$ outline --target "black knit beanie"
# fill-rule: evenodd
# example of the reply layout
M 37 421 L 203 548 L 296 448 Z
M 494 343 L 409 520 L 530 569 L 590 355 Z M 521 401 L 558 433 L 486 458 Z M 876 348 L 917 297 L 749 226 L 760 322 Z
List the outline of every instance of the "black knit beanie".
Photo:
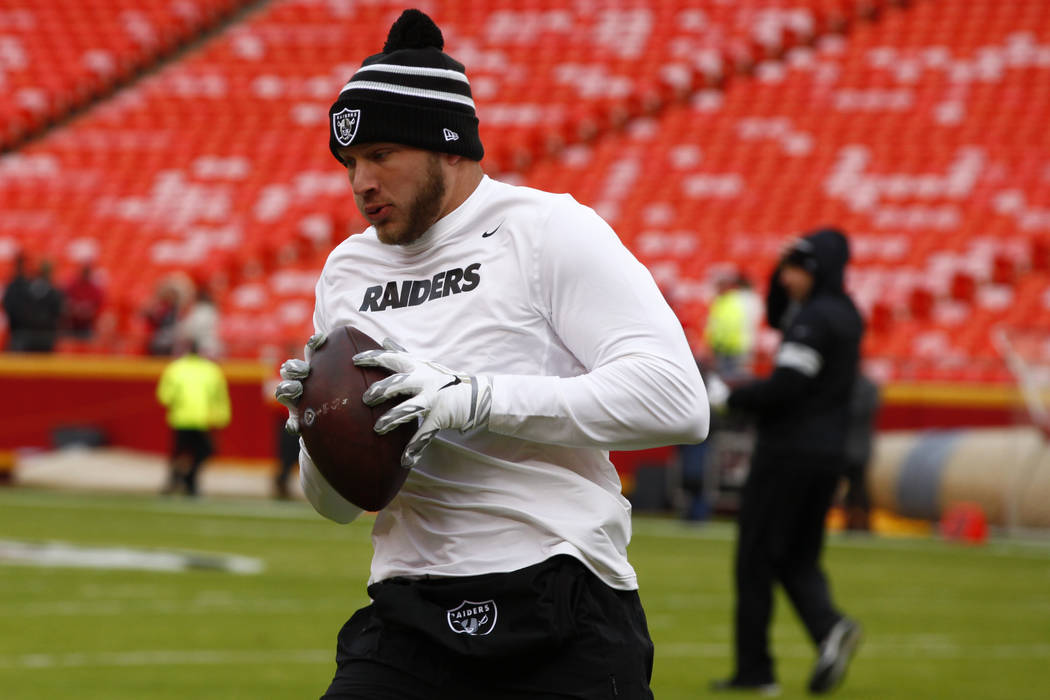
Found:
M 427 15 L 415 8 L 403 12 L 391 28 L 382 52 L 368 57 L 343 88 L 330 110 L 330 149 L 339 161 L 338 148 L 360 143 L 387 142 L 403 144 L 427 150 L 464 156 L 469 159 L 480 161 L 485 153 L 480 140 L 475 108 L 464 66 L 443 52 L 444 41 L 441 31 Z

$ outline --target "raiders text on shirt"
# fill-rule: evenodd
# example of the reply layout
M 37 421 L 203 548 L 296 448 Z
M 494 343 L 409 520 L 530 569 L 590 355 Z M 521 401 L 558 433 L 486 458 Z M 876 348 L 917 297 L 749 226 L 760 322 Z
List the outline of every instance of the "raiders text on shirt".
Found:
M 455 268 L 438 273 L 429 279 L 414 280 L 390 281 L 383 285 L 370 286 L 365 292 L 359 311 L 381 311 L 419 305 L 425 302 L 453 294 L 472 291 L 480 284 L 479 270 L 482 263 L 474 263 L 464 268 Z

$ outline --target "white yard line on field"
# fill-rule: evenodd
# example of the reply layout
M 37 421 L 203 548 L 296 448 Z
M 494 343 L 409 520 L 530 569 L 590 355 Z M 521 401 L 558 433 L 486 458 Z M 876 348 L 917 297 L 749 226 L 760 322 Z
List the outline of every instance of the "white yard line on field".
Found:
M 158 496 L 154 499 L 129 497 L 123 498 L 105 498 L 95 494 L 74 496 L 68 493 L 57 494 L 53 492 L 34 493 L 20 490 L 13 490 L 9 493 L 0 493 L 0 502 L 4 507 L 47 508 L 69 510 L 150 512 L 197 517 L 205 516 L 286 520 L 305 520 L 322 522 L 322 518 L 310 508 L 308 504 L 297 502 L 214 500 L 202 499 L 167 499 Z
M 147 614 L 154 615 L 204 615 L 253 613 L 278 614 L 300 614 L 318 611 L 344 610 L 347 604 L 345 599 L 311 600 L 261 598 L 257 599 L 219 600 L 191 600 L 177 599 L 147 600 L 70 600 L 0 603 L 0 618 L 9 619 L 19 617 L 77 617 L 81 616 L 106 617 Z
M 828 546 L 847 549 L 869 549 L 923 552 L 927 551 L 968 550 L 976 554 L 985 553 L 996 556 L 1042 559 L 1050 559 L 1050 537 L 1043 536 L 993 539 L 984 545 L 968 547 L 957 543 L 948 542 L 936 537 L 866 535 L 832 532 L 827 538 Z M 733 523 L 721 521 L 699 524 L 659 518 L 636 518 L 633 523 L 633 532 L 637 536 L 703 541 L 736 541 L 736 528 Z
M 318 649 L 292 650 L 148 650 L 120 652 L 75 652 L 52 654 L 32 654 L 0 655 L 0 669 L 44 669 L 86 667 L 93 668 L 108 667 L 225 665 L 235 664 L 248 665 L 270 665 L 279 663 L 314 664 L 334 662 L 334 651 Z
M 145 650 L 121 652 L 79 652 L 0 655 L 0 669 L 43 669 L 86 667 L 180 666 L 223 665 L 320 664 L 334 662 L 334 651 L 324 649 L 271 650 Z M 866 658 L 896 659 L 915 658 L 952 660 L 965 659 L 984 660 L 992 658 L 1007 659 L 1050 659 L 1050 643 L 1016 644 L 980 644 L 966 645 L 939 638 L 916 637 L 895 642 L 865 642 L 859 652 Z M 656 658 L 728 658 L 731 652 L 730 644 L 708 643 L 670 643 L 657 645 Z M 810 659 L 814 654 L 812 647 L 805 644 L 777 645 L 777 655 L 783 658 Z
M 922 658 L 930 660 L 943 659 L 947 660 L 962 659 L 984 660 L 993 658 L 1006 659 L 1050 659 L 1050 643 L 978 644 L 965 644 L 946 639 L 929 639 L 924 636 L 894 642 L 887 640 L 864 640 L 858 653 L 865 658 L 898 659 Z M 730 658 L 732 651 L 731 644 L 703 643 L 670 643 L 656 645 L 656 658 Z M 808 659 L 815 657 L 815 650 L 811 645 L 800 643 L 776 645 L 776 656 L 785 658 Z
M 108 547 L 86 546 L 63 542 L 32 542 L 12 540 L 0 540 L 0 563 L 28 566 L 61 567 L 179 572 L 197 569 L 223 571 L 238 574 L 259 574 L 266 568 L 261 559 L 231 554 L 208 554 L 150 549 L 137 549 L 126 547 Z

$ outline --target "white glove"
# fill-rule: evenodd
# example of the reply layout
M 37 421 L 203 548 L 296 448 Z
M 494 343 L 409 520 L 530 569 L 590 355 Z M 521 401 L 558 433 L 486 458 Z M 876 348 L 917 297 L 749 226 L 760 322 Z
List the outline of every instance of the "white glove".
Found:
M 407 395 L 411 397 L 383 414 L 375 424 L 375 432 L 384 434 L 405 423 L 418 417 L 422 419 L 418 429 L 409 442 L 402 456 L 401 465 L 409 469 L 417 463 L 423 451 L 440 429 L 457 429 L 462 432 L 487 426 L 491 407 L 491 379 L 459 373 L 433 362 L 418 360 L 389 337 L 382 344 L 383 349 L 363 352 L 353 356 L 354 365 L 366 367 L 382 367 L 396 373 L 373 384 L 364 394 L 363 401 L 372 407 L 396 396 Z
M 717 410 L 721 411 L 726 408 L 730 392 L 729 386 L 716 374 L 711 374 L 705 381 L 710 405 Z
M 296 359 L 289 359 L 284 362 L 279 370 L 282 380 L 275 389 L 275 399 L 289 410 L 289 417 L 285 424 L 285 430 L 293 435 L 300 435 L 299 418 L 297 404 L 303 392 L 303 386 L 302 381 L 308 377 L 310 372 L 310 366 L 306 360 Z M 305 346 L 304 355 L 308 357 L 311 353 L 321 347 L 326 340 L 326 335 L 319 333 L 310 337 Z

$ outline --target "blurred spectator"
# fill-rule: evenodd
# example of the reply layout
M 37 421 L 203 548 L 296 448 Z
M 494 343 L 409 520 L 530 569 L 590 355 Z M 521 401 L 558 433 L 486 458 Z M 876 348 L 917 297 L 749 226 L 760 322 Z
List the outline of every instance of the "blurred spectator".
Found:
M 173 285 L 166 281 L 159 284 L 156 290 L 154 298 L 146 308 L 144 314 L 148 330 L 148 354 L 153 355 L 169 355 L 174 352 L 176 337 L 176 328 L 180 307 L 180 298 L 177 288 Z
M 291 497 L 291 491 L 289 487 L 289 480 L 295 471 L 297 474 L 300 445 L 298 436 L 288 432 L 285 428 L 287 413 L 286 411 L 274 421 L 275 431 L 277 462 L 277 470 L 274 477 L 274 496 L 279 499 L 287 499 Z
M 758 428 L 749 471 L 741 496 L 736 553 L 735 668 L 732 677 L 714 684 L 717 690 L 747 690 L 769 693 L 778 691 L 768 631 L 772 620 L 774 583 L 781 583 L 819 653 L 809 679 L 809 692 L 825 693 L 840 683 L 861 636 L 861 626 L 838 610 L 833 603 L 828 581 L 820 565 L 827 514 L 843 471 L 850 399 L 858 369 L 863 320 L 843 286 L 850 245 L 838 229 L 822 229 L 795 241 L 783 255 L 770 280 L 766 309 L 768 324 L 782 333 L 771 377 L 736 386 L 728 396 L 728 407 L 755 415 Z
M 66 305 L 65 324 L 67 332 L 74 337 L 82 339 L 91 338 L 95 332 L 95 326 L 105 299 L 105 294 L 100 284 L 95 280 L 93 268 L 88 262 L 81 266 L 78 274 L 65 288 Z
M 161 376 L 156 393 L 158 401 L 167 408 L 167 421 L 173 435 L 169 482 L 162 491 L 167 494 L 183 490 L 187 495 L 194 496 L 198 494 L 197 477 L 203 463 L 214 453 L 213 430 L 222 428 L 229 424 L 231 417 L 231 407 L 226 381 L 221 368 L 218 364 L 198 354 L 198 349 L 191 341 L 187 353 L 167 366 Z
M 26 280 L 24 273 L 24 261 L 21 268 L 16 261 L 16 275 L 5 293 L 4 304 L 8 316 L 11 333 L 10 349 L 19 352 L 52 352 L 56 344 L 64 305 L 63 293 L 52 282 L 52 264 L 45 260 L 40 263 L 36 276 Z
M 711 463 L 712 436 L 722 427 L 722 416 L 718 411 L 712 411 L 710 417 L 709 435 L 707 440 L 698 444 L 681 444 L 676 446 L 681 474 L 681 485 L 685 498 L 685 511 L 682 517 L 688 521 L 699 522 L 708 520 L 712 515 L 718 497 L 719 475 L 712 472 Z M 713 375 L 710 370 L 702 364 L 698 363 L 705 385 L 710 393 Z
M 288 413 L 286 408 L 276 400 L 275 389 L 281 380 L 278 365 L 271 380 L 264 383 L 263 390 L 265 399 L 272 410 L 275 459 L 274 486 L 274 497 L 281 500 L 290 498 L 289 480 L 294 472 L 298 473 L 299 452 L 300 448 L 299 437 L 285 429 Z M 283 355 L 288 358 L 303 359 L 303 346 L 295 342 L 285 342 Z
M 16 352 L 24 351 L 27 344 L 26 333 L 29 328 L 29 317 L 31 303 L 29 289 L 30 281 L 26 273 L 26 256 L 20 253 L 16 257 L 14 263 L 14 272 L 4 291 L 2 303 L 8 324 L 9 334 L 7 349 Z
M 181 342 L 194 342 L 198 348 L 201 354 L 207 357 L 216 358 L 220 356 L 222 351 L 219 335 L 219 313 L 208 289 L 203 286 L 197 289 L 195 299 L 183 317 L 178 322 L 176 337 Z
M 872 454 L 872 449 L 876 418 L 880 401 L 878 386 L 863 373 L 858 373 L 851 396 L 849 411 L 850 422 L 846 437 L 845 474 L 847 481 L 847 488 L 844 501 L 846 528 L 852 531 L 869 531 L 871 506 L 867 480 L 867 474 Z
M 713 370 L 727 379 L 749 373 L 749 365 L 756 338 L 760 303 L 753 291 L 749 280 L 743 275 L 736 274 L 722 276 L 718 281 L 718 292 L 711 305 L 704 332 L 704 339 L 713 359 Z
M 704 329 L 704 344 L 706 348 L 706 361 L 701 362 L 701 370 L 709 395 L 715 383 L 736 382 L 751 376 L 751 361 L 761 314 L 761 303 L 745 275 L 736 272 L 718 277 L 716 297 L 712 302 Z M 720 476 L 710 464 L 717 433 L 726 427 L 725 415 L 717 411 L 712 411 L 708 440 L 697 445 L 681 445 L 678 449 L 682 470 L 682 485 L 687 498 L 685 520 L 701 521 L 709 518 L 717 502 Z M 714 406 L 714 397 L 710 397 Z
M 763 298 L 756 292 L 752 283 L 746 274 L 741 272 L 736 276 L 735 286 L 742 298 L 747 312 L 747 327 L 750 340 L 748 362 L 752 359 L 758 340 L 758 335 L 765 316 L 765 303 Z

